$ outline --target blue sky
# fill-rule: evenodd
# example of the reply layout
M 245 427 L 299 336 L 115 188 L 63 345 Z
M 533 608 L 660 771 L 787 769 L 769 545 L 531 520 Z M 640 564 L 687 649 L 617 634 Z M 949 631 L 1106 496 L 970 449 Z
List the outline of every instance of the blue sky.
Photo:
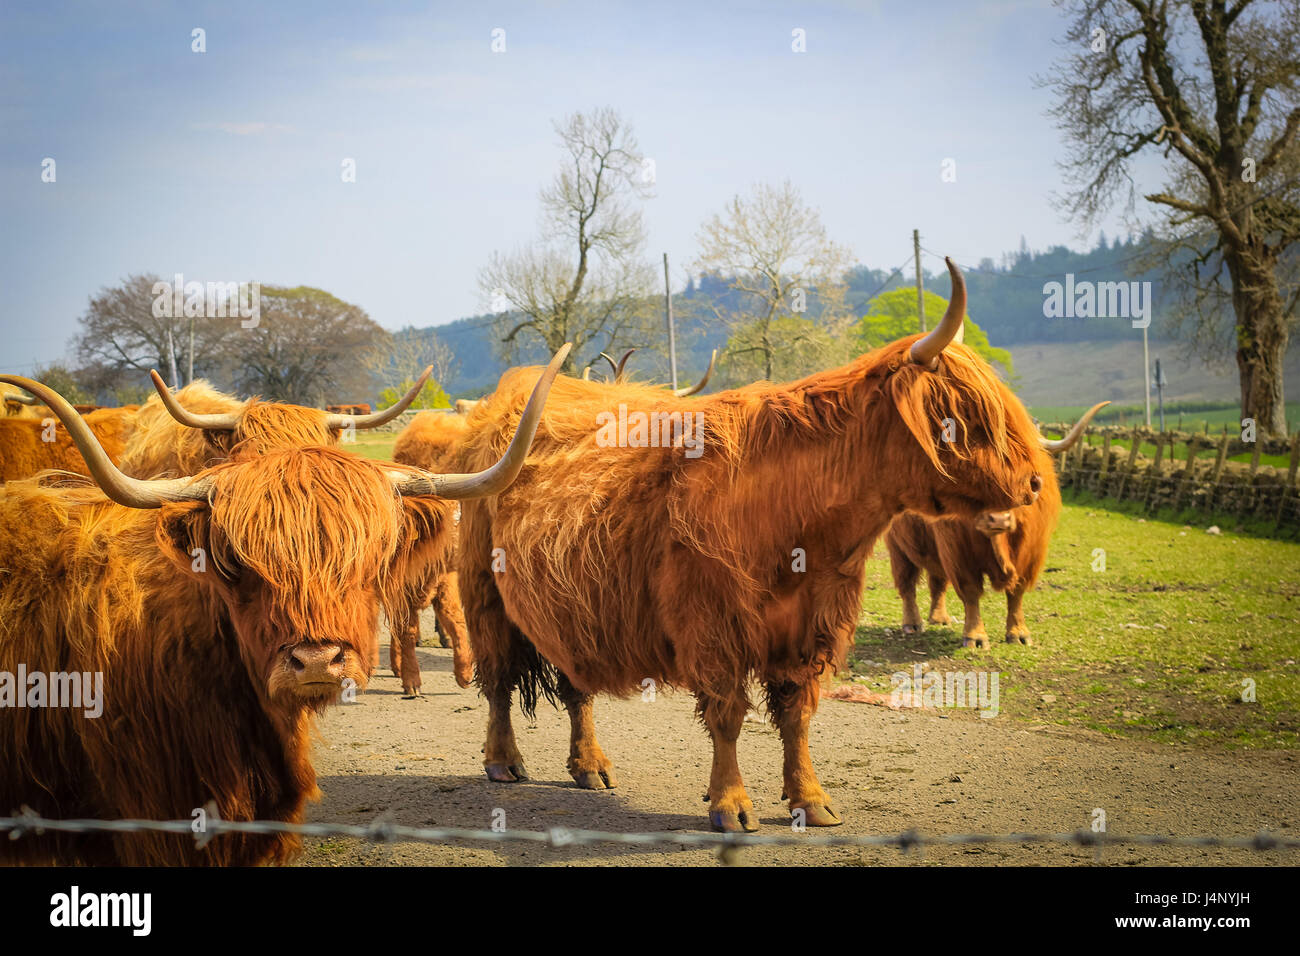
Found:
M 630 122 L 657 171 L 656 196 L 644 205 L 651 259 L 669 252 L 680 289 L 700 224 L 732 195 L 756 182 L 790 179 L 821 212 L 829 233 L 866 265 L 893 268 L 909 257 L 911 228 L 920 228 L 924 245 L 969 262 L 1016 248 L 1023 233 L 1033 248 L 1094 241 L 1063 217 L 1051 194 L 1062 187 L 1056 162 L 1068 147 L 1044 113 L 1052 98 L 1030 81 L 1060 57 L 1064 20 L 1048 0 L 839 3 L 335 3 L 7 3 L 0 10 L 0 340 L 7 372 L 62 357 L 90 295 L 132 273 L 317 286 L 362 306 L 384 327 L 437 324 L 484 310 L 475 277 L 492 252 L 525 245 L 538 235 L 538 192 L 560 162 L 551 121 L 576 110 L 611 105 Z M 957 182 L 942 183 L 939 164 L 950 156 L 957 163 Z M 41 183 L 43 158 L 57 160 L 57 183 Z M 340 181 L 343 158 L 356 159 L 357 183 Z M 207 53 L 190 52 L 194 27 L 205 29 Z M 790 51 L 794 28 L 806 30 L 807 53 Z M 506 30 L 506 53 L 491 52 L 491 31 Z

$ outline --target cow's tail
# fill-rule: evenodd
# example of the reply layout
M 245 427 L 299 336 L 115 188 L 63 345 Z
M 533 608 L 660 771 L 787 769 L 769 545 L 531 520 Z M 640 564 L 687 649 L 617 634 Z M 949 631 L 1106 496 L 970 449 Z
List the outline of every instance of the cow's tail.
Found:
M 539 653 L 533 644 L 525 639 L 516 640 L 513 651 L 515 658 L 512 669 L 517 676 L 515 684 L 522 713 L 531 720 L 535 719 L 536 704 L 542 696 L 553 706 L 558 706 L 559 701 L 557 685 L 558 670 Z

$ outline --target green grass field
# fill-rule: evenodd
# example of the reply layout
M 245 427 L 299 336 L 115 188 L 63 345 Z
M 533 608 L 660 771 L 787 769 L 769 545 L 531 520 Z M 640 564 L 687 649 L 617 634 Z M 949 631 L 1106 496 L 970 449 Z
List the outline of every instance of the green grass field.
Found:
M 379 460 L 391 461 L 393 448 L 398 433 L 372 433 L 360 433 L 365 435 L 365 440 L 347 444 L 343 446 L 347 450 L 361 456 Z
M 1001 711 L 1015 719 L 1089 728 L 1109 734 L 1184 743 L 1295 748 L 1300 741 L 1300 544 L 1234 534 L 1208 535 L 1204 523 L 1191 527 L 1067 503 L 1039 587 L 1025 598 L 1026 616 L 1036 644 L 1028 646 L 1002 644 L 1005 600 L 1001 594 L 986 592 L 981 612 L 993 645 L 989 650 L 962 649 L 960 626 L 931 626 L 919 635 L 903 636 L 899 627 L 901 611 L 886 559 L 868 562 L 868 584 L 852 669 L 874 690 L 889 692 L 891 674 L 928 659 L 936 670 L 993 670 L 1001 673 Z M 961 617 L 961 604 L 950 590 L 947 607 L 954 618 Z M 1105 571 L 1093 571 L 1095 548 L 1105 551 Z M 1251 681 L 1257 701 L 1241 700 Z M 922 582 L 920 601 L 924 614 L 929 596 Z

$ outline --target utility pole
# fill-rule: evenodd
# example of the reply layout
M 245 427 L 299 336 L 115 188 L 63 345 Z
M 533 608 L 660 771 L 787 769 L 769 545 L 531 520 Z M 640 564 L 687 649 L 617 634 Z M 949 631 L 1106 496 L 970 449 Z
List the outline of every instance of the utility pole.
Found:
M 188 366 L 186 384 L 193 383 L 194 334 L 194 319 L 191 315 L 189 330 L 189 341 Z
M 677 389 L 677 366 L 675 348 L 675 334 L 671 296 L 668 256 L 666 251 L 663 255 L 665 282 L 665 298 L 666 318 L 668 334 L 671 380 L 673 389 Z
M 176 388 L 178 376 L 174 341 L 171 327 L 169 323 L 168 330 L 168 349 L 170 366 L 171 384 L 172 388 Z
M 915 279 L 917 291 L 918 310 L 920 323 L 920 331 L 925 332 L 927 328 L 923 294 L 923 279 L 919 238 L 919 230 L 913 229 L 913 236 L 915 271 Z
M 1143 326 L 1143 345 L 1145 388 L 1145 424 L 1148 429 L 1151 425 L 1151 370 L 1148 345 L 1148 337 L 1147 328 Z

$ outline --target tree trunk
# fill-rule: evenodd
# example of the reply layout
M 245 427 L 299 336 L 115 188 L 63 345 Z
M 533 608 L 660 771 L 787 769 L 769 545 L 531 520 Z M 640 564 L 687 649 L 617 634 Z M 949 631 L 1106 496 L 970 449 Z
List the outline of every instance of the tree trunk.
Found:
M 1247 253 L 1228 256 L 1228 265 L 1233 287 L 1233 305 L 1236 318 L 1237 360 L 1239 371 L 1242 417 L 1254 419 L 1259 434 L 1273 436 L 1286 436 L 1286 415 L 1283 385 L 1283 364 L 1288 342 L 1287 322 L 1271 256 L 1262 256 L 1253 250 Z

